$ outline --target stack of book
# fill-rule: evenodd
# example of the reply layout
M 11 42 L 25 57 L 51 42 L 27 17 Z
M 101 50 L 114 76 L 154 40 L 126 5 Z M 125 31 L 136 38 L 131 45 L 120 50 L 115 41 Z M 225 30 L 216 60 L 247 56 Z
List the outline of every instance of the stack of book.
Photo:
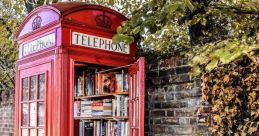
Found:
M 92 117 L 92 105 L 93 101 L 85 100 L 83 101 L 81 101 L 81 110 L 80 108 L 81 111 L 80 116 L 83 117 Z
M 112 103 L 111 99 L 106 99 L 102 101 L 96 101 L 92 103 L 92 116 L 112 116 L 112 105 L 111 101 Z
M 106 99 L 94 101 L 89 100 L 77 101 L 74 102 L 74 117 L 87 117 L 106 116 L 128 116 L 128 98 L 127 96 L 119 95 L 115 95 L 115 99 Z
M 99 71 L 97 69 L 93 70 L 94 69 L 89 69 L 78 73 L 75 78 L 75 97 L 82 96 L 87 96 L 105 94 L 110 93 L 123 92 L 128 91 L 128 74 L 123 70 L 115 72 L 98 73 L 97 71 Z
M 79 126 L 79 136 L 127 136 L 129 135 L 128 128 L 128 122 L 126 121 L 109 121 L 102 120 L 98 121 L 80 121 Z

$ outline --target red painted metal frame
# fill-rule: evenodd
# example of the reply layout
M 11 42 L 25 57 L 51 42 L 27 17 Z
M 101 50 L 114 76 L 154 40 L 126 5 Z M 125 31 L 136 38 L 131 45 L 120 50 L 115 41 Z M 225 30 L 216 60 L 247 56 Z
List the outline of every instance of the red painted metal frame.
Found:
M 108 8 L 100 6 L 77 2 L 72 2 L 68 3 L 62 3 L 40 7 L 30 13 L 21 26 L 17 33 L 17 41 L 20 46 L 33 40 L 48 34 L 54 32 L 56 37 L 55 44 L 51 47 L 22 57 L 17 61 L 16 72 L 16 86 L 15 121 L 15 136 L 21 136 L 20 130 L 21 120 L 21 108 L 20 103 L 21 99 L 21 79 L 28 76 L 42 73 L 46 73 L 46 82 L 47 84 L 45 104 L 46 108 L 45 113 L 45 130 L 46 136 L 74 136 L 74 124 L 73 109 L 74 95 L 73 90 L 74 80 L 74 65 L 75 61 L 116 67 L 135 63 L 136 44 L 130 45 L 130 54 L 124 54 L 90 48 L 74 45 L 72 45 L 71 38 L 72 32 L 77 32 L 108 38 L 112 38 L 116 31 L 116 29 L 126 18 L 118 12 Z M 138 99 L 140 100 L 136 104 L 140 108 L 137 108 L 138 118 L 132 117 L 129 121 L 134 120 L 132 119 L 138 120 L 138 133 L 133 135 L 144 136 L 144 58 L 142 58 L 136 63 L 138 68 L 135 74 L 137 80 L 135 84 L 139 84 L 134 89 L 139 90 Z M 103 12 L 112 19 L 113 24 L 111 29 L 97 27 L 94 21 L 93 22 L 95 16 Z M 27 27 L 31 25 L 32 20 L 39 15 L 49 16 L 40 28 L 33 31 Z M 130 114 L 133 110 L 129 109 Z M 88 18 L 85 21 L 84 18 Z
M 141 59 L 140 57 L 136 63 L 135 61 L 135 65 L 131 66 L 129 69 L 129 75 L 130 73 L 129 81 L 130 81 L 129 85 L 130 89 L 129 96 L 129 118 L 130 136 L 144 136 L 144 122 L 145 102 L 145 60 L 142 56 Z
M 16 104 L 15 111 L 16 109 L 16 114 L 15 119 L 16 117 L 15 135 L 17 135 L 21 136 L 21 127 L 19 127 L 21 124 L 21 111 L 22 111 L 21 107 L 22 89 L 22 79 L 28 77 L 29 79 L 28 87 L 30 88 L 30 77 L 33 76 L 43 74 L 45 74 L 46 81 L 45 100 L 45 106 L 48 107 L 50 104 L 50 92 L 52 84 L 51 83 L 51 79 L 49 79 L 51 76 L 51 63 L 47 63 L 43 62 L 42 64 L 32 65 L 32 67 L 27 67 L 26 69 L 22 69 L 17 72 L 17 76 L 18 74 L 16 81 L 18 81 L 20 83 L 15 86 L 20 88 L 18 89 L 21 91 L 17 91 L 15 92 L 20 94 L 16 95 Z M 49 117 L 48 110 L 49 108 L 46 108 L 45 112 L 45 125 L 44 124 L 45 130 L 45 132 L 48 136 L 48 134 L 47 130 L 50 129 L 45 126 L 50 123 L 51 121 L 51 120 L 47 118 Z M 28 124 L 30 116 L 29 113 L 28 114 Z M 28 106 L 28 110 L 29 112 L 29 104 Z M 29 94 L 30 90 L 30 89 L 28 91 Z M 27 96 L 30 97 L 30 95 Z M 27 102 L 28 104 L 28 99 Z M 38 92 L 38 89 L 37 90 Z

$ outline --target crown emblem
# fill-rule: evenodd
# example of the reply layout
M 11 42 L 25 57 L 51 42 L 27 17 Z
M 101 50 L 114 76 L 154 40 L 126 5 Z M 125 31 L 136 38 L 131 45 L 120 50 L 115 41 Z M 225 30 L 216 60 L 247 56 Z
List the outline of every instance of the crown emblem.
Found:
M 96 26 L 101 27 L 108 29 L 110 29 L 112 24 L 112 20 L 107 16 L 106 16 L 104 12 L 103 14 L 97 15 L 95 21 L 96 19 Z
M 36 16 L 32 23 L 32 29 L 35 30 L 41 27 L 42 19 L 41 17 L 37 15 L 37 18 Z

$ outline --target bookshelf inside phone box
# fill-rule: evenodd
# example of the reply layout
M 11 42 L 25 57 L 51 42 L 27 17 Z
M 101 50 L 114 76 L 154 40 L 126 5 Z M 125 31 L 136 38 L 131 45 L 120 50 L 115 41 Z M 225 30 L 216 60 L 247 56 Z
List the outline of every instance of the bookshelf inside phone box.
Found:
M 144 70 L 144 58 L 135 59 L 136 49 L 136 44 L 113 43 L 112 38 L 115 33 L 117 28 L 127 19 L 119 13 L 111 9 L 97 5 L 93 5 L 80 2 L 68 2 L 39 7 L 31 12 L 22 23 L 17 33 L 17 41 L 19 45 L 19 58 L 17 62 L 16 77 L 16 87 L 15 136 L 144 136 L 144 83 L 145 79 Z

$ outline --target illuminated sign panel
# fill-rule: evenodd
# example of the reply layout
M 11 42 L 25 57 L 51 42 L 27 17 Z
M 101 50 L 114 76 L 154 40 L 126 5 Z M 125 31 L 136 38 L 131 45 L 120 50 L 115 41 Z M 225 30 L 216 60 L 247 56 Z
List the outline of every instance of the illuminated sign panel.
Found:
M 24 56 L 28 55 L 32 53 L 34 53 L 41 50 L 48 48 L 54 45 L 55 45 L 56 40 L 55 37 L 55 33 L 51 33 L 51 34 L 44 36 L 38 39 L 34 40 L 30 42 L 20 46 L 21 49 L 19 50 L 21 51 L 19 57 L 20 55 L 20 58 Z
M 121 42 L 122 43 L 116 43 L 116 44 L 112 42 L 112 39 L 105 38 L 97 36 L 90 35 L 76 32 L 72 32 L 72 44 L 74 45 L 78 45 L 93 48 L 109 51 L 121 53 L 126 54 L 130 54 L 130 46 L 126 44 Z

